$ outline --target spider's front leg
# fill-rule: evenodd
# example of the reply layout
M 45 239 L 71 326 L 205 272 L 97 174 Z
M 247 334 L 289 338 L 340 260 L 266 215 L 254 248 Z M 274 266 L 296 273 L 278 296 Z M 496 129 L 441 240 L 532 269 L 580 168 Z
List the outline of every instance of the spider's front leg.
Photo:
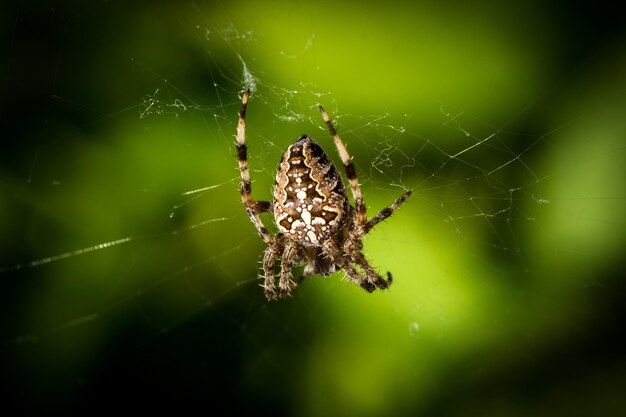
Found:
M 265 295 L 268 300 L 276 299 L 290 296 L 292 291 L 296 288 L 297 284 L 292 278 L 291 270 L 294 263 L 298 261 L 302 256 L 299 246 L 295 242 L 285 239 L 283 235 L 279 234 L 272 238 L 272 241 L 265 251 L 263 262 Z M 281 259 L 280 278 L 278 284 L 278 291 L 276 290 L 275 281 L 275 261 L 280 258 Z
M 337 243 L 332 240 L 334 239 L 329 239 L 322 244 L 322 253 L 329 258 L 333 263 L 337 265 L 346 272 L 348 278 L 353 281 L 367 291 L 371 293 L 376 289 L 376 285 L 369 280 L 364 278 L 350 263 L 342 254 Z
M 297 287 L 297 283 L 293 281 L 291 271 L 294 261 L 301 257 L 299 251 L 298 245 L 294 241 L 289 241 L 285 246 L 285 248 L 282 254 L 279 287 L 279 298 L 290 296 L 292 291 Z
M 391 272 L 387 272 L 387 280 L 384 280 L 378 273 L 369 263 L 366 259 L 362 251 L 362 237 L 368 233 L 379 223 L 391 216 L 406 200 L 411 194 L 411 190 L 407 191 L 389 206 L 382 210 L 373 218 L 361 226 L 357 225 L 350 231 L 346 240 L 343 246 L 343 250 L 363 272 L 367 281 L 376 287 L 383 289 L 388 288 L 392 282 Z
M 269 300 L 278 298 L 276 293 L 275 284 L 275 275 L 274 266 L 275 262 L 282 254 L 284 250 L 284 242 L 281 236 L 278 235 L 270 239 L 272 240 L 265 251 L 263 260 L 264 280 L 263 286 L 265 291 L 265 297 Z
M 386 289 L 390 286 L 392 281 L 391 275 L 388 271 L 387 275 L 388 279 L 384 280 L 378 273 L 369 263 L 366 259 L 362 251 L 363 246 L 361 240 L 354 235 L 350 235 L 344 244 L 344 251 L 363 272 L 365 276 L 366 281 L 375 287 L 382 289 Z

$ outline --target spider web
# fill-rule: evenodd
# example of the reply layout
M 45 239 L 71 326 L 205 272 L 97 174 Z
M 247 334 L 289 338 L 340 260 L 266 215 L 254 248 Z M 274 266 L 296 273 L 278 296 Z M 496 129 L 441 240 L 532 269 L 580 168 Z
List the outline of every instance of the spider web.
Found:
M 212 404 L 216 395 L 240 412 L 262 409 L 282 414 L 316 414 L 346 410 L 375 414 L 379 411 L 457 413 L 451 402 L 483 412 L 487 401 L 478 390 L 500 384 L 502 404 L 489 404 L 486 410 L 511 409 L 523 403 L 538 409 L 561 407 L 554 387 L 571 377 L 571 389 L 582 389 L 588 380 L 607 379 L 605 390 L 587 394 L 591 404 L 609 397 L 624 381 L 623 369 L 610 365 L 623 343 L 613 336 L 611 346 L 596 347 L 590 339 L 613 335 L 623 286 L 615 277 L 621 269 L 625 227 L 622 214 L 624 166 L 623 71 L 609 48 L 597 66 L 572 62 L 560 75 L 540 77 L 546 56 L 531 54 L 523 43 L 509 57 L 481 23 L 476 55 L 492 59 L 489 75 L 453 78 L 455 64 L 466 63 L 468 74 L 485 66 L 466 61 L 464 46 L 444 41 L 428 48 L 380 47 L 375 32 L 311 23 L 296 26 L 294 17 L 313 13 L 309 8 L 281 6 L 270 16 L 249 6 L 219 9 L 205 4 L 152 8 L 109 2 L 49 9 L 23 4 L 7 7 L 10 39 L 2 122 L 15 141 L 3 149 L 0 276 L 2 280 L 4 382 L 13 388 L 10 404 L 25 409 L 81 409 L 110 392 L 144 408 L 180 402 Z M 394 284 L 390 292 L 367 294 L 338 275 L 306 280 L 288 300 L 266 303 L 258 277 L 263 246 L 240 203 L 234 138 L 242 89 L 251 88 L 247 132 L 254 199 L 270 199 L 277 163 L 285 147 L 305 132 L 316 139 L 340 168 L 341 164 L 316 107 L 323 103 L 353 157 L 370 218 L 409 188 L 414 192 L 405 205 L 365 239 L 365 253 L 380 272 L 393 271 Z M 519 386 L 543 381 L 527 400 Z M 351 70 L 342 69 L 339 51 L 353 57 Z M 407 51 L 434 60 L 425 70 Z M 577 365 L 590 351 L 598 356 L 579 372 Z M 420 28 L 417 34 L 437 38 L 439 27 Z M 370 21 L 368 15 L 349 10 L 357 21 Z M 462 15 L 449 16 L 463 33 Z M 447 48 L 453 59 L 441 57 L 438 47 Z M 389 45 L 405 35 L 392 32 Z M 262 218 L 272 231 L 271 217 Z

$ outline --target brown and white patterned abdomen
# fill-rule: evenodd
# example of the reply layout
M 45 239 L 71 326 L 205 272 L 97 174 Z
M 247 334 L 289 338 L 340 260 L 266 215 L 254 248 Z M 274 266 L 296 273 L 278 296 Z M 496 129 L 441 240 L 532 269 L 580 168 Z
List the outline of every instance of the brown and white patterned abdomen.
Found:
M 279 231 L 295 241 L 310 245 L 319 245 L 337 232 L 346 221 L 348 209 L 348 202 L 344 186 L 338 171 L 332 162 L 317 143 L 312 139 L 303 135 L 299 140 L 287 148 L 283 156 L 278 169 L 274 191 L 274 215 Z

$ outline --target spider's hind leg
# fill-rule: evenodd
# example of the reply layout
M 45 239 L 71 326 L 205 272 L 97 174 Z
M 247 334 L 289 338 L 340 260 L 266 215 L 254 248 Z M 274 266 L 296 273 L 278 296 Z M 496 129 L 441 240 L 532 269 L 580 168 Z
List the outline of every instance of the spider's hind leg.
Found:
M 320 104 L 318 107 L 323 119 L 329 130 L 344 166 L 346 173 L 354 198 L 356 211 L 355 216 L 355 223 L 359 226 L 365 225 L 367 218 L 366 207 L 362 195 L 355 168 L 351 157 L 347 151 L 345 145 L 340 138 L 328 115 L 322 106 Z
M 253 200 L 251 196 L 251 181 L 247 156 L 247 146 L 245 142 L 245 119 L 248 100 L 250 93 L 249 89 L 243 93 L 236 138 L 236 144 L 238 161 L 241 179 L 240 188 L 241 197 L 247 213 L 254 224 L 261 238 L 269 245 L 272 241 L 271 236 L 259 217 L 259 213 L 268 212 L 272 211 L 272 203 L 269 201 Z

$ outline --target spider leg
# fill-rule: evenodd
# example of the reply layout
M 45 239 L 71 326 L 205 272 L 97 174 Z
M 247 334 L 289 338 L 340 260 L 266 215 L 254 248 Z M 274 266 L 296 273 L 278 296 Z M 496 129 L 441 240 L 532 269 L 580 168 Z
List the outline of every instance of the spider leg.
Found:
M 390 272 L 386 274 L 388 278 L 386 282 L 369 263 L 362 252 L 362 245 L 358 238 L 349 238 L 344 245 L 344 252 L 352 259 L 355 264 L 359 266 L 364 273 L 366 280 L 371 284 L 380 289 L 385 289 L 389 287 L 392 281 Z
M 389 206 L 380 211 L 376 216 L 368 221 L 361 229 L 356 231 L 356 237 L 360 238 L 370 232 L 376 225 L 390 216 L 401 206 L 412 193 L 410 190 L 406 192 L 393 203 Z
M 319 109 L 321 114 L 332 136 L 337 149 L 344 165 L 355 202 L 356 212 L 355 224 L 358 226 L 364 226 L 367 220 L 366 209 L 356 174 L 356 171 L 352 159 L 348 153 L 346 148 L 336 131 L 328 115 L 320 104 Z
M 278 298 L 275 289 L 275 277 L 274 264 L 283 252 L 284 246 L 282 239 L 279 238 L 270 243 L 270 245 L 266 248 L 263 259 L 264 281 L 263 285 L 265 292 L 265 297 L 269 300 Z
M 245 143 L 245 119 L 246 111 L 250 90 L 246 89 L 243 94 L 242 101 L 237 130 L 236 142 L 241 182 L 240 189 L 243 203 L 249 216 L 257 229 L 260 236 L 268 245 L 271 241 L 271 236 L 259 217 L 259 213 L 272 211 L 272 203 L 269 201 L 256 201 L 251 198 L 251 182 L 247 158 L 247 146 Z
M 381 289 L 388 288 L 392 282 L 391 272 L 387 272 L 387 280 L 384 280 L 378 273 L 369 263 L 362 252 L 362 247 L 361 238 L 370 231 L 375 226 L 382 221 L 387 218 L 405 202 L 407 198 L 411 195 L 410 189 L 388 207 L 382 210 L 362 227 L 358 227 L 350 232 L 343 246 L 343 251 L 355 264 L 359 266 L 364 273 L 366 280 L 373 285 Z
M 292 290 L 296 288 L 297 283 L 293 281 L 291 271 L 294 261 L 299 255 L 298 245 L 295 242 L 291 241 L 286 244 L 282 254 L 280 279 L 279 284 L 279 297 L 285 297 L 291 295 Z
M 371 293 L 376 289 L 376 285 L 362 276 L 349 262 L 341 253 L 336 243 L 331 238 L 322 244 L 322 252 L 331 259 L 331 261 L 337 265 L 346 272 L 348 278 L 353 281 L 367 291 Z

